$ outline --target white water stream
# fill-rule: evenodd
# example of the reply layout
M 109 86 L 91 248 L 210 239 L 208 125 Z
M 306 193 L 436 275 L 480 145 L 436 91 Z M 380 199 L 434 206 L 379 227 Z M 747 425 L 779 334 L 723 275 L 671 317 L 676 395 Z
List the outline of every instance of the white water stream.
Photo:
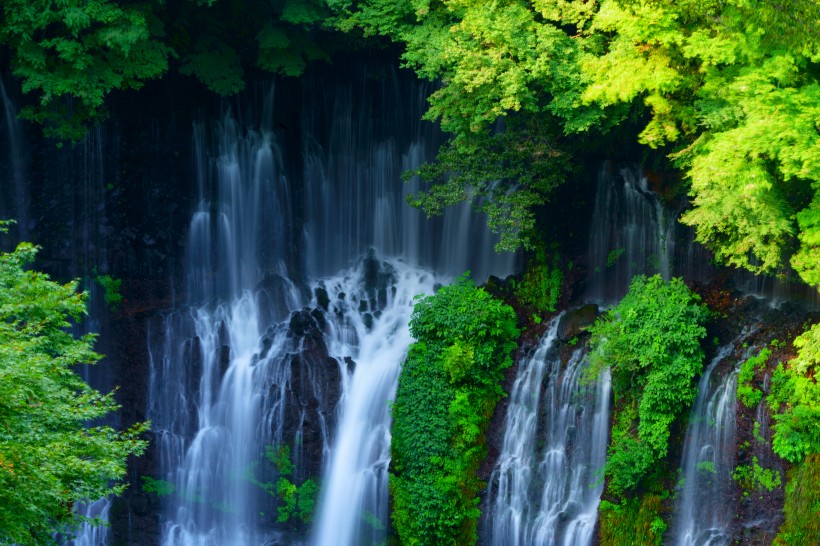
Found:
M 503 448 L 491 481 L 495 488 L 490 490 L 491 506 L 491 543 L 495 546 L 553 545 L 584 546 L 591 544 L 603 484 L 596 478 L 605 461 L 608 431 L 610 380 L 608 371 L 603 372 L 597 383 L 585 385 L 581 380 L 586 363 L 583 349 L 576 350 L 565 367 L 555 349 L 560 316 L 553 319 L 534 353 L 521 363 L 511 394 L 505 422 Z

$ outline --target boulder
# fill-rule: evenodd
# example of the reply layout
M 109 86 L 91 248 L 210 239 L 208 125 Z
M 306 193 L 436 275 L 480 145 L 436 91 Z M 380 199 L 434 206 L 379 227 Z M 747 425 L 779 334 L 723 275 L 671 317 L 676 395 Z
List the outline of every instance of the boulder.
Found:
M 566 312 L 559 322 L 557 335 L 560 340 L 565 342 L 586 331 L 593 324 L 599 313 L 597 304 L 588 304 Z

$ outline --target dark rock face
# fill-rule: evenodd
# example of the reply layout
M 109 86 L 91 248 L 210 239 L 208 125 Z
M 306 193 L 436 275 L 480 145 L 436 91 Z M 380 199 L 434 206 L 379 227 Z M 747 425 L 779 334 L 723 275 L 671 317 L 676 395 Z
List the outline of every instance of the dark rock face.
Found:
M 294 344 L 299 350 L 286 358 L 291 372 L 289 388 L 285 398 L 286 412 L 282 433 L 282 444 L 297 446 L 293 453 L 297 476 L 301 479 L 311 478 L 316 479 L 321 475 L 323 449 L 329 440 L 329 431 L 335 429 L 335 413 L 341 394 L 341 364 L 329 355 L 319 321 L 305 310 L 292 314 L 291 327 L 297 322 L 302 329 L 294 335 Z
M 146 420 L 150 356 L 147 343 L 149 324 L 160 310 L 169 306 L 171 291 L 167 281 L 127 281 L 123 283 L 124 304 L 122 309 L 110 318 L 110 331 L 106 326 L 107 320 L 102 320 L 99 350 L 108 356 L 103 366 L 111 366 L 118 385 L 116 397 L 122 407 L 117 416 L 120 428 L 125 428 L 136 422 Z M 126 479 L 130 484 L 123 495 L 114 500 L 110 513 L 112 545 L 156 545 L 160 540 L 160 526 L 161 499 L 142 490 L 141 476 L 157 476 L 159 472 L 154 431 L 147 434 L 149 442 L 148 450 L 143 456 L 132 458 L 129 462 L 129 472 Z M 184 348 L 186 363 L 201 370 L 201 346 L 197 338 L 193 338 Z
M 588 304 L 569 311 L 564 315 L 559 323 L 558 330 L 558 338 L 565 342 L 585 331 L 593 324 L 598 315 L 598 306 L 594 304 Z

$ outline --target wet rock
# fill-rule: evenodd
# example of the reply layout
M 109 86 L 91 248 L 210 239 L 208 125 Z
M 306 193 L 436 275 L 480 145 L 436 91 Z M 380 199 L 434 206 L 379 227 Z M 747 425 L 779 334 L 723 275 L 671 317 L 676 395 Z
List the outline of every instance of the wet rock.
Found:
M 227 371 L 230 366 L 231 356 L 231 350 L 229 345 L 222 345 L 217 350 L 217 360 L 220 377 L 224 377 Z
M 557 335 L 560 340 L 565 342 L 586 331 L 594 322 L 598 315 L 598 306 L 594 304 L 588 304 L 579 308 L 569 311 L 564 315 L 559 323 Z
M 353 374 L 355 370 L 356 366 L 356 364 L 354 360 L 350 357 L 349 356 L 345 356 L 344 358 L 344 362 L 348 373 Z
M 289 312 L 288 303 L 290 299 L 290 294 L 291 286 L 288 280 L 277 274 L 269 273 L 264 278 L 255 288 L 256 297 L 259 303 L 259 308 L 261 313 L 260 322 L 270 324 L 284 320 Z
M 396 281 L 396 272 L 392 266 L 384 262 L 380 262 L 375 256 L 375 252 L 371 249 L 363 261 L 363 286 L 366 298 L 372 301 L 381 307 L 386 306 L 387 292 L 387 288 L 393 288 Z
M 314 295 L 316 299 L 318 306 L 323 310 L 327 311 L 329 307 L 330 299 L 326 289 L 322 286 L 318 286 L 314 291 Z
M 289 333 L 291 337 L 296 338 L 303 337 L 313 328 L 317 327 L 315 320 L 311 314 L 311 310 L 307 308 L 304 308 L 298 311 L 294 311 L 291 315 L 289 326 Z
M 326 325 L 325 316 L 321 311 L 317 309 L 312 309 L 310 314 L 314 321 L 317 327 L 323 330 Z

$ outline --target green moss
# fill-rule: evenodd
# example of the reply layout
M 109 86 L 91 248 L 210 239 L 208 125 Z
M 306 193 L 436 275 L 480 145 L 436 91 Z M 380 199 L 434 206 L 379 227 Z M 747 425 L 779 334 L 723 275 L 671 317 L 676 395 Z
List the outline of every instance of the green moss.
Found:
M 666 524 L 661 516 L 662 504 L 662 498 L 658 495 L 649 493 L 640 498 L 633 498 L 627 499 L 618 504 L 606 501 L 602 501 L 600 505 L 600 546 L 660 546 L 663 534 L 666 529 Z
M 794 467 L 788 474 L 784 512 L 785 520 L 774 542 L 775 546 L 788 546 L 800 544 L 820 544 L 820 454 L 815 453 L 810 455 L 800 464 Z

